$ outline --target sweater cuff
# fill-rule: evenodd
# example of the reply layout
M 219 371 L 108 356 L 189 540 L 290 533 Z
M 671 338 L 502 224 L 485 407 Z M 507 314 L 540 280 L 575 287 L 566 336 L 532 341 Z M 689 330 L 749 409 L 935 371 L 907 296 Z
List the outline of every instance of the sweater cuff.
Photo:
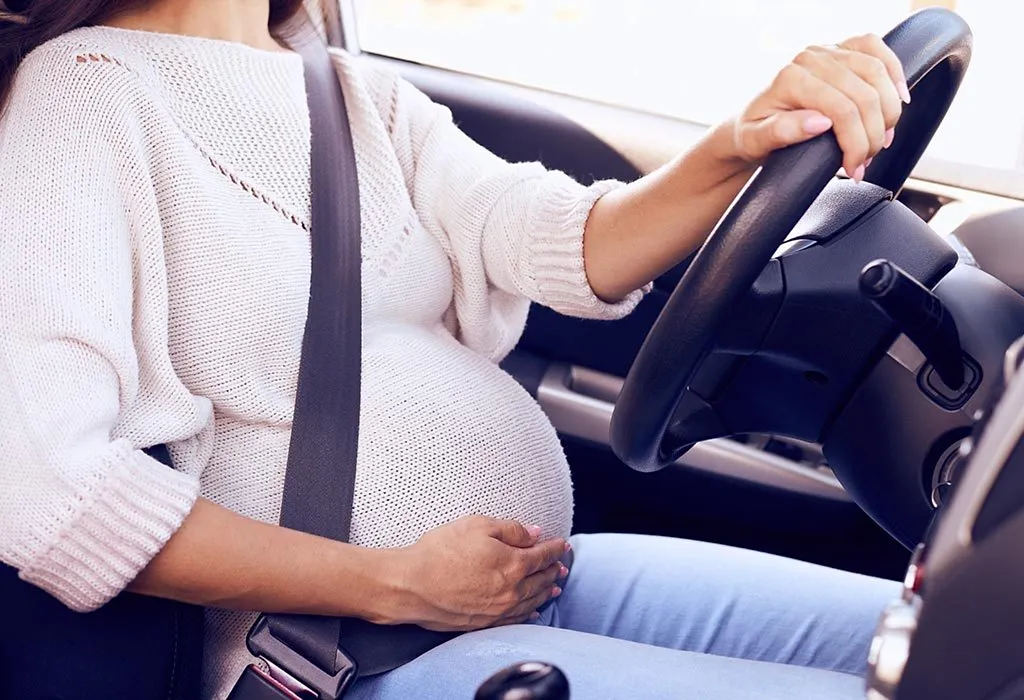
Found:
M 583 237 L 587 221 L 596 202 L 607 193 L 624 185 L 615 181 L 600 181 L 584 189 L 563 173 L 554 172 L 547 175 L 552 181 L 542 188 L 535 206 L 528 242 L 533 278 L 537 286 L 541 303 L 561 313 L 582 318 L 609 320 L 619 319 L 631 313 L 650 289 L 651 285 L 634 291 L 616 303 L 607 303 L 595 295 L 586 275 L 583 252 Z
M 59 531 L 50 536 L 53 541 L 50 547 L 21 569 L 21 578 L 45 590 L 75 611 L 86 612 L 99 608 L 124 590 L 176 532 L 192 508 L 198 496 L 199 484 L 197 477 L 176 471 L 161 464 L 123 442 L 117 442 L 103 458 L 108 462 L 106 477 L 98 483 L 92 493 L 84 494 L 78 511 Z

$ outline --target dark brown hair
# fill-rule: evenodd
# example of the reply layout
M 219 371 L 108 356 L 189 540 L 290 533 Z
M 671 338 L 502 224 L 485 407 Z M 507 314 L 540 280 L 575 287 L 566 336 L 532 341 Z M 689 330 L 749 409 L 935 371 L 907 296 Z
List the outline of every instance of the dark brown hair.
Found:
M 26 55 L 43 43 L 73 29 L 96 24 L 115 15 L 145 4 L 146 0 L 0 0 L 0 110 L 6 102 L 16 70 Z M 303 0 L 270 0 L 270 24 L 272 28 L 281 27 L 303 7 Z M 327 7 L 332 3 L 328 2 L 322 6 Z

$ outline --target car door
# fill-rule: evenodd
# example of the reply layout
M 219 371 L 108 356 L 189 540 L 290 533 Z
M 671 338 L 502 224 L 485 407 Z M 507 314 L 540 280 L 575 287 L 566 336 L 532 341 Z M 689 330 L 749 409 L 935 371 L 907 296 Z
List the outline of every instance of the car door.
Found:
M 801 46 L 866 30 L 882 33 L 922 2 L 879 0 L 857 3 L 733 0 L 717 3 L 590 0 L 353 0 L 342 3 L 343 38 L 349 51 L 396 71 L 451 110 L 462 130 L 508 161 L 540 161 L 586 183 L 606 179 L 629 181 L 648 173 L 697 141 L 710 123 L 738 108 Z M 608 446 L 608 425 L 618 389 L 647 333 L 685 268 L 685 263 L 657 280 L 653 291 L 630 317 L 613 323 L 572 319 L 535 305 L 519 347 L 503 364 L 540 402 L 558 430 L 572 469 L 576 491 L 576 531 L 623 531 L 702 539 L 763 550 L 877 575 L 900 576 L 909 555 L 854 505 L 829 471 L 818 447 L 777 436 L 740 436 L 698 445 L 676 464 L 656 474 L 636 474 L 616 459 Z M 1004 169 L 963 164 L 945 185 L 915 180 L 900 198 L 945 236 L 996 212 L 1015 212 L 1019 207 L 1013 196 L 1024 190 Z M 947 152 L 958 158 L 956 137 L 940 133 Z M 941 175 L 949 160 L 936 159 L 921 166 Z M 963 0 L 979 18 L 986 0 Z M 998 246 L 981 236 L 971 246 L 989 251 Z M 985 147 L 998 152 L 1007 139 L 990 137 Z M 968 189 L 983 180 L 994 194 Z M 1014 124 L 1024 123 L 1024 106 Z

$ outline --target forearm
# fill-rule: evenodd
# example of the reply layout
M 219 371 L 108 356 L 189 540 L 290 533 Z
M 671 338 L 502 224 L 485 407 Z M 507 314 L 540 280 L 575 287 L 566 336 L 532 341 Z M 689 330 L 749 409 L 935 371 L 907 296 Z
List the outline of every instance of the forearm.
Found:
M 358 617 L 379 622 L 396 622 L 391 600 L 398 597 L 399 550 L 374 550 L 357 547 L 248 519 L 200 498 L 180 529 L 129 587 L 130 591 L 207 606 L 266 612 L 283 612 Z
M 723 125 L 711 131 L 692 149 L 667 165 L 627 186 L 607 194 L 594 206 L 587 223 L 584 238 L 584 258 L 588 280 L 595 293 L 604 300 L 613 301 L 644 285 L 685 258 L 702 243 L 753 173 L 755 167 L 736 157 L 729 125 Z

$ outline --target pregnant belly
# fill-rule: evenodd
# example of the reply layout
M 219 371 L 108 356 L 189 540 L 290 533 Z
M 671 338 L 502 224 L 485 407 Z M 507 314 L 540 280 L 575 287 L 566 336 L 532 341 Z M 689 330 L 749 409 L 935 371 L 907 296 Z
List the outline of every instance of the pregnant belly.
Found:
M 477 514 L 510 519 L 541 526 L 546 537 L 568 536 L 572 518 L 572 489 L 568 467 L 554 429 L 535 401 L 506 373 L 492 363 L 447 337 L 405 325 L 368 328 L 364 344 L 360 441 L 351 542 L 364 546 L 387 547 L 410 545 L 426 531 L 466 515 Z

